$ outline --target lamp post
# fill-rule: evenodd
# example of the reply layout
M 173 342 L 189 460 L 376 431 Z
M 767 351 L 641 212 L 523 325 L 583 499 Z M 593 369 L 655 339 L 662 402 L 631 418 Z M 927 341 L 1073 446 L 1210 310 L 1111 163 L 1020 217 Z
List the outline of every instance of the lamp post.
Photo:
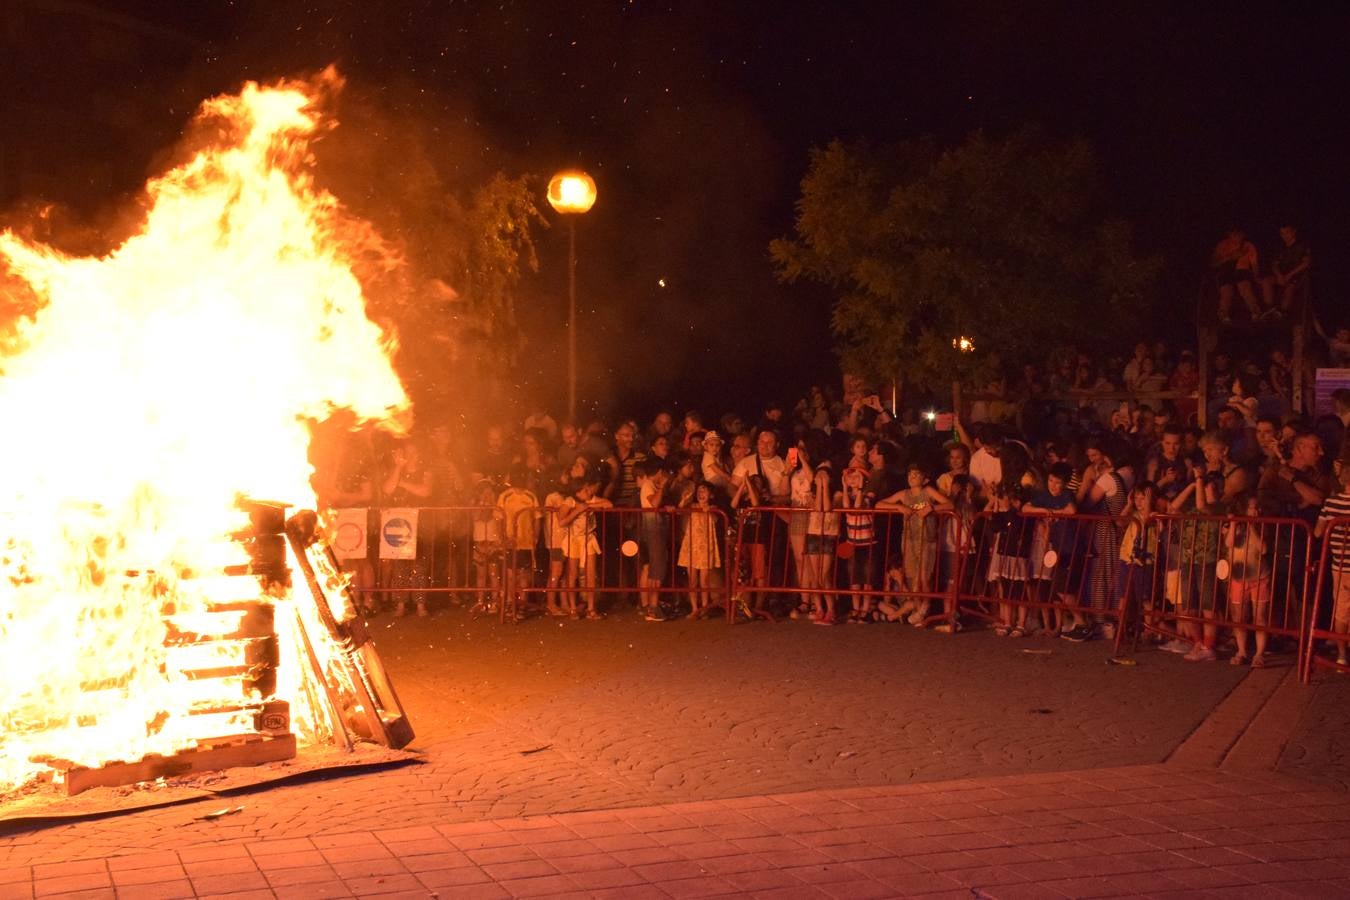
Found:
M 548 201 L 554 210 L 567 218 L 569 234 L 568 283 L 569 308 L 568 315 L 568 419 L 575 422 L 576 415 L 576 271 L 575 226 L 576 217 L 590 210 L 596 200 L 596 188 L 594 180 L 586 173 L 576 170 L 558 172 L 549 182 L 547 196 Z

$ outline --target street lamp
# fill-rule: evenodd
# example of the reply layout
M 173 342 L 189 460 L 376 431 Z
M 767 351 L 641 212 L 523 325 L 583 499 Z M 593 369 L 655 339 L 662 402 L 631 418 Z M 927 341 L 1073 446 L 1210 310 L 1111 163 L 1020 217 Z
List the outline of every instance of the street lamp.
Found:
M 567 217 L 569 232 L 568 282 L 569 298 L 568 329 L 568 418 L 575 423 L 576 415 L 576 280 L 575 224 L 576 217 L 590 210 L 596 200 L 596 188 L 594 180 L 583 172 L 575 170 L 561 171 L 550 180 L 546 198 L 555 211 Z

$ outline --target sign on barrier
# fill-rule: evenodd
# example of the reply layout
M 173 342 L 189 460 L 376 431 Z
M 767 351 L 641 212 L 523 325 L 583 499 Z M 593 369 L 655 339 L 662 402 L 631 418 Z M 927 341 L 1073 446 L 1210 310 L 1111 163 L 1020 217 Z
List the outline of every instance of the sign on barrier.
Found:
M 369 509 L 364 508 L 335 509 L 332 516 L 330 541 L 336 557 L 341 560 L 364 560 L 367 556 L 368 537 L 367 533 Z
M 419 509 L 414 508 L 381 509 L 380 520 L 380 558 L 386 560 L 408 560 L 415 559 L 417 554 Z

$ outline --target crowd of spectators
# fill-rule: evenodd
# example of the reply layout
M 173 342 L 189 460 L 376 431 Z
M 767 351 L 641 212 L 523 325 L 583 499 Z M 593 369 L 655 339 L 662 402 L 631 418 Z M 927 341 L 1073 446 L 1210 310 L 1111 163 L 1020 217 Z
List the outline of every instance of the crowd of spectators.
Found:
M 1157 512 L 1298 518 L 1314 529 L 1325 510 L 1346 509 L 1345 432 L 1350 419 L 1350 391 L 1337 392 L 1337 414 L 1313 420 L 1287 413 L 1287 358 L 1276 352 L 1268 361 L 1213 359 L 1213 428 L 1196 426 L 1197 373 L 1193 353 L 1140 342 L 1129 359 L 1102 368 L 1085 354 L 1067 352 L 977 396 L 964 417 L 911 404 L 892 412 L 874 390 L 846 398 L 819 386 L 791 405 L 767 403 L 758 416 L 663 410 L 649 420 L 561 422 L 540 408 L 516 423 L 492 423 L 470 447 L 460 447 L 445 425 L 401 443 L 368 432 L 353 438 L 321 499 L 328 506 L 463 508 L 462 524 L 425 527 L 417 560 L 377 566 L 374 554 L 348 565 L 366 602 L 426 614 L 444 598 L 463 594 L 426 589 L 465 589 L 480 603 L 494 595 L 513 600 L 511 612 L 598 618 L 633 601 L 646 620 L 700 615 L 725 599 L 732 522 L 740 535 L 747 612 L 773 608 L 776 587 L 806 588 L 786 593 L 787 613 L 823 624 L 900 620 L 947 629 L 961 626 L 941 596 L 974 541 L 962 535 L 975 520 L 1096 513 L 1103 517 L 1081 535 L 1085 561 L 1072 588 L 1046 574 L 1038 560 L 1064 538 L 1051 528 L 1027 528 L 1024 547 L 988 535 L 978 569 L 1013 595 L 1064 599 L 1066 612 L 999 608 L 994 632 L 1016 637 L 1037 630 L 1079 641 L 1112 635 L 1108 611 L 1139 573 L 1137 548 L 1158 540 L 1147 517 Z M 1192 624 L 1165 646 L 1198 661 L 1215 659 L 1217 628 Z M 1260 540 L 1214 530 L 1205 563 L 1242 550 L 1259 572 Z M 898 517 L 893 547 L 880 547 L 880 513 Z M 1266 635 L 1249 657 L 1243 635 L 1233 659 L 1263 663 Z M 1336 610 L 1350 628 L 1349 590 Z M 1251 616 L 1261 616 L 1261 596 L 1246 598 Z M 604 520 L 622 510 L 631 511 L 606 532 Z M 1118 400 L 1117 382 L 1132 396 Z

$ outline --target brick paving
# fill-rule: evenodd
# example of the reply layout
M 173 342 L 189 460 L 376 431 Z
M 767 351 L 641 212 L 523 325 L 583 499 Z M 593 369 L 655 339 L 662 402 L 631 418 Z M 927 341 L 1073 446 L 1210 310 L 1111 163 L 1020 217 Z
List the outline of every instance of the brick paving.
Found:
M 507 629 L 454 614 L 377 630 L 379 644 L 417 729 L 426 764 L 0 836 L 0 898 L 67 895 L 112 897 L 541 896 L 973 896 L 1085 896 L 1200 891 L 1195 896 L 1342 896 L 1350 866 L 1350 816 L 1343 793 L 1279 772 L 1213 767 L 1228 757 L 1277 758 L 1266 746 L 1240 754 L 1243 722 L 1271 709 L 1291 690 L 1285 672 L 1188 665 L 1167 654 L 1141 652 L 1137 668 L 1106 666 L 1104 646 L 917 633 L 902 627 L 813 628 L 797 623 L 727 627 L 714 623 L 531 623 Z M 244 810 L 210 822 L 201 814 L 228 805 Z M 1222 728 L 1198 727 L 1218 706 Z
M 0 869 L 0 897 L 250 898 L 393 897 L 693 897 L 712 896 L 868 898 L 908 896 L 996 898 L 1130 896 L 1253 897 L 1350 897 L 1350 808 L 1342 791 L 1315 788 L 1279 774 L 1242 775 L 1170 764 L 875 787 L 856 787 L 516 818 L 348 832 L 279 840 L 223 842 L 204 846 Z

